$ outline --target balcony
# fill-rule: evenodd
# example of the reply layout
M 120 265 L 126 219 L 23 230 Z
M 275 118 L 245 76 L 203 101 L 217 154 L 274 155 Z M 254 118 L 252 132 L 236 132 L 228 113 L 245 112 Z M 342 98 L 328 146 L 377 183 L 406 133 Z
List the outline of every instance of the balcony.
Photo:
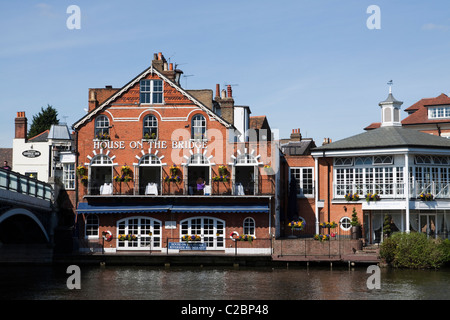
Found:
M 227 179 L 226 181 L 216 181 L 212 179 L 210 184 L 206 184 L 204 189 L 198 190 L 196 182 L 189 180 L 186 182 L 182 180 L 176 181 L 154 181 L 143 183 L 134 182 L 133 180 L 127 182 L 123 181 L 93 181 L 87 184 L 86 189 L 87 196 L 112 196 L 116 195 L 129 196 L 162 197 L 160 196 L 198 196 L 202 197 L 219 196 L 235 196 L 266 196 L 275 194 L 275 179 L 271 176 L 260 176 L 257 181 L 244 181 Z
M 333 191 L 334 199 L 346 199 L 347 194 L 357 194 L 361 200 L 365 200 L 365 198 L 368 193 L 374 194 L 375 193 L 379 195 L 381 199 L 405 200 L 406 196 L 405 183 L 373 183 L 369 184 L 333 184 Z M 450 199 L 450 182 L 441 183 L 433 182 L 424 183 L 422 182 L 414 182 L 410 184 L 410 200 L 418 199 L 422 193 L 428 194 L 432 194 L 435 199 Z

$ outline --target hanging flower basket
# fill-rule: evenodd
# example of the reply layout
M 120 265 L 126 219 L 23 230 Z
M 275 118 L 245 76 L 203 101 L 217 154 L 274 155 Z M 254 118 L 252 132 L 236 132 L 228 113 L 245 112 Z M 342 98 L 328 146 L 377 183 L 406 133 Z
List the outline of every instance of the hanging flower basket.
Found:
M 169 176 L 166 176 L 164 179 L 164 180 L 166 183 L 173 182 L 179 182 L 181 181 L 181 177 L 177 175 L 173 175 Z
M 169 169 L 172 176 L 176 176 L 179 175 L 180 170 L 178 166 L 176 165 L 172 165 Z
M 227 167 L 223 165 L 220 165 L 218 168 L 219 176 L 227 176 L 229 172 L 228 171 Z
M 131 175 L 131 170 L 129 166 L 125 165 L 121 167 L 121 172 L 123 176 L 130 175 Z
M 289 228 L 290 226 L 291 230 L 302 230 L 304 226 L 304 224 L 305 224 L 303 220 L 299 220 L 297 221 L 291 221 L 289 224 Z
M 85 166 L 81 165 L 77 167 L 76 172 L 77 170 L 77 175 L 81 177 L 86 175 L 87 174 L 87 170 Z
M 217 176 L 213 177 L 213 181 L 217 181 L 226 182 L 228 181 L 230 177 L 225 175 L 226 176 L 222 175 L 219 175 L 221 176 Z
M 89 176 L 85 175 L 80 177 L 81 183 L 85 186 L 87 185 L 88 181 L 88 177 Z
M 346 201 L 358 201 L 360 198 L 358 194 L 356 193 L 352 194 L 354 193 L 347 193 L 345 196 Z

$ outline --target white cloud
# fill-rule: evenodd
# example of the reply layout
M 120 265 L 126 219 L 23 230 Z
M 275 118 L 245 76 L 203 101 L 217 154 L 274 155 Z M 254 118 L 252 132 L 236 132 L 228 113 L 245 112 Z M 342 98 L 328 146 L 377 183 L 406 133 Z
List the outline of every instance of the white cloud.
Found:
M 434 24 L 435 23 L 427 23 L 429 24 L 425 24 L 422 26 L 422 30 L 432 31 L 435 30 L 446 31 L 450 30 L 450 26 Z

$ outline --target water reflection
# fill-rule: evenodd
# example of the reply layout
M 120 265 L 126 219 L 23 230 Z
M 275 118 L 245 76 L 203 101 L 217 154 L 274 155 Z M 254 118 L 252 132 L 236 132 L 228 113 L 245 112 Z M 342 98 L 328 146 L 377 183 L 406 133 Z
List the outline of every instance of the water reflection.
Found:
M 164 268 L 121 266 L 81 266 L 81 290 L 68 290 L 66 284 L 68 276 L 65 268 L 44 266 L 34 267 L 26 266 L 12 267 L 0 266 L 1 299 L 67 299 L 160 300 L 194 300 L 203 299 L 238 300 L 257 299 L 274 300 L 325 300 L 427 299 L 450 299 L 448 288 L 450 281 L 450 270 L 429 271 L 381 269 L 381 289 L 368 290 L 366 283 L 369 276 L 363 267 L 353 269 L 301 268 L 291 269 L 251 268 Z

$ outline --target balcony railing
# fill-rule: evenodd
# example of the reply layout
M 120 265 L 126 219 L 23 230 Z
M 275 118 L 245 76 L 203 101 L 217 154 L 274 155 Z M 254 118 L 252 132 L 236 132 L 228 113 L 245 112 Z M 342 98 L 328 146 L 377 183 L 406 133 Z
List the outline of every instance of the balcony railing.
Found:
M 53 194 L 52 188 L 49 184 L 29 177 L 10 170 L 5 170 L 0 168 L 0 189 L 2 189 L 23 194 L 48 201 L 52 200 Z
M 272 195 L 275 193 L 275 179 L 272 177 L 260 177 L 257 182 L 246 182 L 248 183 L 233 182 L 230 178 L 226 181 L 213 181 L 202 190 L 198 190 L 195 184 L 185 184 L 183 180 L 177 182 L 175 181 L 156 183 L 149 183 L 143 186 L 142 183 L 138 186 L 134 181 L 124 182 L 106 181 L 94 181 L 87 184 L 87 194 L 92 195 L 139 195 L 154 196 L 175 195 L 198 196 L 249 196 Z
M 358 194 L 363 201 L 368 193 L 374 194 L 375 193 L 383 198 L 396 199 L 405 199 L 406 196 L 405 183 L 373 183 L 369 184 L 334 184 L 334 198 L 337 199 L 344 198 L 349 194 Z M 410 198 L 415 199 L 419 197 L 423 193 L 431 193 L 435 198 L 450 199 L 450 183 L 441 183 L 431 182 L 427 183 L 415 182 L 410 184 Z

